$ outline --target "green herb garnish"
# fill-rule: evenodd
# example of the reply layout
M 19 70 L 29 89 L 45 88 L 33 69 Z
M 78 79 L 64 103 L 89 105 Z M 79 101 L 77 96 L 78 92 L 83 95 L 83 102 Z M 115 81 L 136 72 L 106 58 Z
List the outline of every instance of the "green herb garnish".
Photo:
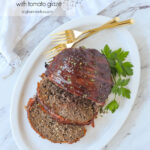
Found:
M 130 90 L 124 87 L 129 83 L 130 79 L 123 79 L 119 78 L 115 83 L 112 89 L 112 93 L 116 94 L 114 95 L 119 95 L 120 97 L 120 95 L 127 98 L 130 98 Z
M 104 108 L 108 110 L 109 109 L 113 114 L 116 110 L 117 108 L 118 110 L 119 105 L 117 101 L 115 100 L 112 101 Z
M 117 94 L 119 96 L 121 96 L 126 98 L 130 98 L 130 90 L 126 88 L 130 80 L 130 79 L 126 77 L 134 75 L 133 74 L 133 66 L 130 61 L 125 61 L 129 53 L 128 51 L 123 51 L 122 48 L 120 48 L 116 50 L 112 51 L 107 44 L 104 48 L 105 49 L 101 50 L 101 53 L 105 55 L 109 63 L 111 70 L 112 76 L 114 83 L 114 85 L 112 89 L 112 93 L 114 94 L 114 100 L 111 101 L 105 108 L 106 110 L 110 110 L 113 114 L 119 106 L 119 105 L 116 99 Z

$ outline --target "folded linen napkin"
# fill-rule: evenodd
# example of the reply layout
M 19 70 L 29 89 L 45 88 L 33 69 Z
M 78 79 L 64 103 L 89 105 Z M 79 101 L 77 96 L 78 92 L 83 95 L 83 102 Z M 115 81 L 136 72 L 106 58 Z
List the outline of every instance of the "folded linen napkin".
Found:
M 15 6 L 11 3 L 10 2 L 9 5 L 7 0 L 6 1 L 5 5 L 3 2 L 3 12 L 3 16 L 1 16 L 0 23 L 1 28 L 0 33 L 0 76 L 4 77 L 9 75 L 14 68 L 17 68 L 21 61 L 17 54 L 14 52 L 14 48 L 16 45 L 28 31 L 38 23 L 44 16 L 9 16 L 10 14 L 10 7 Z M 97 14 L 98 13 L 104 9 L 115 0 L 61 0 L 63 4 L 61 9 L 64 9 L 66 13 L 66 16 L 68 16 L 71 18 L 79 17 L 81 16 Z M 77 5 L 76 6 L 76 7 L 73 6 Z M 1 5 L 0 8 L 2 8 Z

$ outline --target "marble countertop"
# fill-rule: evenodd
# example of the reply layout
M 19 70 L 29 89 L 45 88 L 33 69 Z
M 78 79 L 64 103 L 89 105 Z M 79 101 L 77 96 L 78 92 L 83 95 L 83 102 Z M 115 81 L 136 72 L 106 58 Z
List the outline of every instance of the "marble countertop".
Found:
M 129 26 L 128 29 L 134 37 L 137 43 L 139 49 L 141 61 L 141 81 L 138 94 L 133 108 L 128 118 L 125 123 L 117 134 L 110 143 L 107 144 L 103 150 L 127 150 L 125 149 L 132 150 L 148 150 L 150 146 L 150 121 L 149 117 L 150 111 L 150 74 L 149 76 L 150 70 L 150 32 L 150 0 L 117 0 L 102 12 L 99 13 L 99 15 L 103 15 L 111 17 L 119 16 L 121 19 L 134 18 L 136 23 L 132 26 Z M 1 96 L 0 105 L 0 150 L 18 150 L 18 149 L 12 137 L 10 126 L 9 118 L 10 114 L 10 102 L 12 91 L 18 75 L 22 67 L 21 65 L 12 75 L 5 79 L 0 78 L 0 98 Z M 35 47 L 47 34 L 60 25 L 68 21 L 69 19 L 65 17 L 46 17 L 37 25 L 28 32 L 24 37 L 18 44 L 15 49 L 18 54 L 22 59 L 23 61 L 22 65 Z M 40 29 L 40 35 L 37 33 Z M 34 38 L 38 36 L 38 38 Z

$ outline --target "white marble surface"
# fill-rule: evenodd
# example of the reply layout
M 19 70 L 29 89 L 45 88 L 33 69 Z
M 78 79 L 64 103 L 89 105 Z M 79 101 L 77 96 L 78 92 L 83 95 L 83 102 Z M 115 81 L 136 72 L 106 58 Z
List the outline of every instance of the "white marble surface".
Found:
M 115 0 L 117 1 L 107 8 L 107 9 L 99 14 L 112 17 L 119 16 L 121 19 L 134 18 L 136 22 L 134 25 L 129 27 L 129 30 L 133 35 L 138 45 L 141 59 L 141 66 L 142 70 L 141 75 L 141 81 L 137 98 L 134 107 L 131 112 L 127 120 L 121 129 L 113 139 L 110 143 L 107 144 L 103 150 L 127 150 L 125 149 L 132 150 L 148 150 L 150 146 L 150 121 L 149 117 L 150 111 L 150 74 L 149 76 L 150 70 L 150 31 L 150 0 Z M 10 102 L 12 91 L 18 75 L 22 67 L 20 66 L 11 76 L 5 79 L 0 79 L 0 95 L 1 99 L 0 100 L 0 150 L 18 150 L 18 149 L 12 137 L 10 126 L 9 118 Z M 46 17 L 35 27 L 28 33 L 24 37 L 22 41 L 16 46 L 16 50 L 19 55 L 23 58 L 23 63 L 38 43 L 51 31 L 58 26 L 65 22 L 70 20 L 64 17 Z

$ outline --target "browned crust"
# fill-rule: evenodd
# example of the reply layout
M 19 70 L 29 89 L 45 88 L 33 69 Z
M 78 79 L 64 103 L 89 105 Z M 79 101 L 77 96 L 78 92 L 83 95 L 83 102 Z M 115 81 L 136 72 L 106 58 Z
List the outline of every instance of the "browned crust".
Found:
M 31 117 L 29 117 L 31 109 L 32 104 L 33 105 L 36 100 L 36 98 L 30 98 L 27 105 L 27 116 L 30 124 L 33 130 L 38 134 L 44 139 L 46 139 L 54 143 L 66 143 L 71 144 L 76 142 L 80 140 L 80 138 L 81 138 L 84 136 L 85 136 L 86 132 L 86 130 L 84 127 L 84 135 L 82 137 L 81 137 L 78 139 L 74 140 L 76 141 L 70 142 L 66 141 L 62 142 L 63 141 L 56 141 L 58 142 L 48 139 L 45 137 L 38 131 L 34 128 L 30 119 L 29 118 Z M 43 110 L 45 109 L 41 106 L 39 107 Z M 43 111 L 46 113 L 47 113 L 47 111 Z
M 93 121 L 97 116 L 98 112 L 95 112 L 95 113 L 92 119 L 86 122 L 82 122 L 74 121 L 67 119 L 51 111 L 51 108 L 45 104 L 44 104 L 43 100 L 41 100 L 38 96 L 37 98 L 38 102 L 43 106 L 43 110 L 42 108 L 43 111 L 48 113 L 51 117 L 61 123 L 68 124 L 84 125 L 88 125 L 92 123 L 93 123 Z M 38 81 L 37 88 L 37 95 L 38 95 L 40 87 L 40 83 Z M 44 74 L 41 75 L 44 76 Z
M 45 68 L 47 68 L 45 73 L 49 80 L 68 92 L 78 96 L 81 96 L 86 95 L 86 98 L 98 103 L 100 104 L 98 105 L 104 106 L 106 100 L 111 91 L 111 89 L 113 85 L 113 81 L 111 76 L 111 72 L 109 64 L 105 56 L 99 52 L 95 49 L 85 49 L 81 47 L 79 48 L 69 48 L 64 50 L 56 56 L 52 62 Z M 68 81 L 69 78 L 69 83 Z

